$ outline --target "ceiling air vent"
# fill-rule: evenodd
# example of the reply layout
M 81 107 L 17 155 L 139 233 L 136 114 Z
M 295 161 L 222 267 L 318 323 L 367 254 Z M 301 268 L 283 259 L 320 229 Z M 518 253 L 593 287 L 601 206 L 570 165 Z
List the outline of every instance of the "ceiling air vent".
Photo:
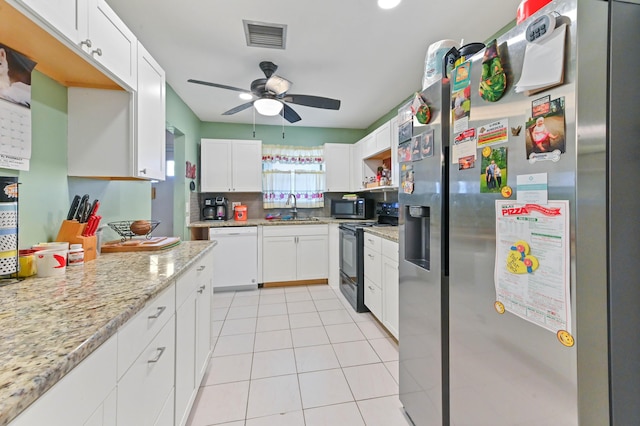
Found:
M 243 20 L 244 27 L 247 44 L 248 46 L 257 47 L 270 48 L 285 49 L 286 45 L 286 25 Z

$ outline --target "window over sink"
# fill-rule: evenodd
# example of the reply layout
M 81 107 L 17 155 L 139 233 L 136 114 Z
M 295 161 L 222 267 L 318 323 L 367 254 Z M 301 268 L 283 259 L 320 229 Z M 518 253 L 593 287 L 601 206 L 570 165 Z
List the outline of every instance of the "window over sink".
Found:
M 324 150 L 323 146 L 315 147 L 305 147 L 270 145 L 263 145 L 262 149 L 263 181 L 262 188 L 264 209 L 281 208 L 286 208 L 289 194 L 295 194 L 298 208 L 322 208 L 324 204 L 324 196 L 323 192 L 325 185 Z

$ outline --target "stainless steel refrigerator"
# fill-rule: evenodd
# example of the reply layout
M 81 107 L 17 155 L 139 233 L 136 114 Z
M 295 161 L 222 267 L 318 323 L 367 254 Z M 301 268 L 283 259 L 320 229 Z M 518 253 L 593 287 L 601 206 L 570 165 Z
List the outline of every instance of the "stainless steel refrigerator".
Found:
M 640 252 L 640 199 L 637 188 L 640 183 L 639 71 L 640 67 L 640 2 L 632 1 L 565 0 L 552 2 L 497 39 L 498 50 L 507 78 L 506 93 L 496 102 L 483 101 L 478 90 L 485 60 L 484 50 L 471 57 L 468 129 L 475 129 L 475 163 L 464 163 L 456 139 L 463 127 L 452 118 L 452 93 L 457 94 L 448 81 L 435 82 L 422 93 L 433 113 L 428 124 L 414 127 L 412 132 L 432 138 L 435 155 L 400 163 L 404 184 L 399 193 L 400 225 L 400 400 L 415 425 L 636 425 L 640 416 L 640 345 L 637 331 L 640 325 L 640 280 L 636 271 Z M 530 305 L 519 312 L 515 304 L 499 303 L 499 285 L 506 276 L 500 243 L 500 200 L 520 207 L 532 188 L 523 181 L 532 176 L 546 179 L 530 193 L 539 206 L 565 199 L 568 207 L 563 242 L 567 249 L 560 260 L 543 257 L 523 274 L 544 274 L 551 263 L 566 268 L 566 335 L 528 319 Z M 535 94 L 517 93 L 515 87 L 521 83 L 527 45 L 525 29 L 540 16 L 555 12 L 556 31 L 565 23 L 562 83 Z M 500 143 L 487 146 L 504 154 L 500 190 L 491 190 L 478 136 L 490 126 L 498 129 Z M 561 149 L 554 145 L 535 147 L 533 121 L 538 114 L 550 118 L 559 109 L 564 120 Z M 521 250 L 520 241 L 511 250 Z

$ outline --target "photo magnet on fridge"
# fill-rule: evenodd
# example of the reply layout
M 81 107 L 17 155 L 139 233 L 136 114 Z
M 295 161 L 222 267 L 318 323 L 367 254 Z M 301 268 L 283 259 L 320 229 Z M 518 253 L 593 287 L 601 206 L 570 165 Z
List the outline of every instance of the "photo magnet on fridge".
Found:
M 485 147 L 481 150 L 480 161 L 480 193 L 501 193 L 503 187 L 507 181 L 507 147 L 501 147 L 493 148 L 489 147 Z
M 526 131 L 525 136 L 527 157 L 530 161 L 559 160 L 559 155 L 565 152 L 565 124 L 564 97 L 546 102 L 545 98 L 541 98 L 532 102 L 532 116 L 525 124 Z

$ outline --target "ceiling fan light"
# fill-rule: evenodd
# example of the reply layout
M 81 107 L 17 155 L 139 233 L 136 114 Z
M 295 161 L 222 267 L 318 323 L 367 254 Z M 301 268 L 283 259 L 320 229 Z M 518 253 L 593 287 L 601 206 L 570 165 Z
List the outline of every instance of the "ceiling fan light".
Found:
M 378 0 L 378 6 L 383 9 L 390 9 L 394 8 L 400 4 L 401 0 Z
M 265 85 L 265 89 L 270 92 L 278 96 L 288 91 L 292 84 L 291 82 L 281 77 L 276 75 L 271 75 L 273 76 L 269 77 Z
M 239 98 L 243 100 L 249 100 L 253 99 L 253 95 L 252 95 L 249 93 L 240 93 Z
M 273 99 L 266 98 L 256 99 L 253 104 L 257 112 L 262 115 L 269 116 L 274 116 L 279 114 L 283 107 L 283 105 L 280 101 Z

